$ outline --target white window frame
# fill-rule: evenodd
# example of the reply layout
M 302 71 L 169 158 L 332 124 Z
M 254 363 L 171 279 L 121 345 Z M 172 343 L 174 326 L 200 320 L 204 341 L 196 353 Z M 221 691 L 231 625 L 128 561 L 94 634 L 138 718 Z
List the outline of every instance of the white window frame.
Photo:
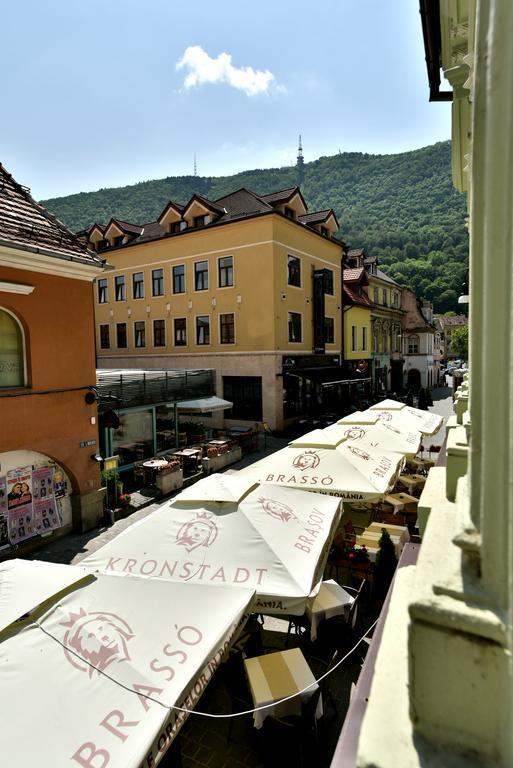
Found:
M 303 289 L 303 267 L 302 258 L 297 255 L 292 253 L 288 253 L 286 261 L 286 284 L 288 288 L 299 289 Z M 289 274 L 288 263 L 289 257 L 299 260 L 299 270 L 300 284 L 297 286 L 289 283 Z
M 203 347 L 207 346 L 208 347 L 212 345 L 212 327 L 211 318 L 210 314 L 200 314 L 195 315 L 194 334 L 195 346 L 199 347 Z M 198 343 L 198 327 L 197 322 L 199 317 L 207 317 L 209 322 L 209 340 L 208 344 L 203 343 L 203 344 Z
M 193 284 L 195 293 L 205 293 L 211 289 L 210 272 L 210 265 L 208 259 L 200 259 L 193 262 Z M 207 263 L 207 288 L 199 288 L 201 289 L 196 288 L 196 264 L 202 264 Z
M 188 340 L 188 331 L 187 316 L 179 316 L 173 318 L 172 334 L 173 340 L 173 346 L 177 348 L 182 348 L 187 347 L 189 343 Z M 185 320 L 185 344 L 176 344 L 176 336 L 175 321 L 178 320 Z
M 287 318 L 287 338 L 289 344 L 303 344 L 303 314 L 300 312 L 288 311 Z M 300 318 L 300 341 L 291 341 L 290 336 L 290 314 L 298 315 Z
M 143 349 L 147 348 L 147 335 L 146 320 L 133 320 L 133 345 L 134 349 Z M 136 345 L 136 323 L 144 323 L 144 345 Z
M 166 292 L 165 283 L 165 271 L 164 267 L 156 267 L 151 270 L 151 283 L 152 297 L 158 297 L 165 296 L 165 290 Z M 154 294 L 154 272 L 161 271 L 162 273 L 162 282 L 163 292 L 158 294 Z
M 170 295 L 181 296 L 187 294 L 187 275 L 186 264 L 183 262 L 171 265 L 171 290 Z M 173 271 L 175 268 L 183 266 L 184 270 L 184 276 L 183 274 L 184 282 L 184 292 L 174 292 L 174 276 Z
M 224 346 L 228 346 L 236 344 L 236 312 L 219 312 L 218 328 L 218 332 L 219 344 Z M 233 342 L 223 342 L 221 332 L 221 317 L 225 315 L 231 315 L 233 316 L 233 320 L 234 338 Z
M 165 318 L 156 318 L 151 321 L 152 323 L 152 345 L 154 349 L 163 349 L 167 347 L 167 326 Z M 155 341 L 155 322 L 163 320 L 164 326 L 164 344 L 156 346 Z
M 0 391 L 5 390 L 27 388 L 28 386 L 28 373 L 26 353 L 26 339 L 23 325 L 18 317 L 11 311 L 0 304 L 0 310 L 11 316 L 17 324 L 21 333 L 23 365 L 23 383 L 14 387 L 0 387 Z
M 233 255 L 227 254 L 228 255 L 221 256 L 217 258 L 217 285 L 218 289 L 222 290 L 235 287 L 235 260 Z M 232 258 L 232 285 L 220 286 L 220 261 L 226 258 Z
M 98 328 L 99 333 L 98 338 L 98 347 L 100 351 L 101 351 L 112 348 L 111 341 L 110 327 L 110 323 L 99 323 Z M 109 330 L 109 345 L 106 347 L 102 347 L 101 340 L 101 331 L 102 327 L 107 327 Z

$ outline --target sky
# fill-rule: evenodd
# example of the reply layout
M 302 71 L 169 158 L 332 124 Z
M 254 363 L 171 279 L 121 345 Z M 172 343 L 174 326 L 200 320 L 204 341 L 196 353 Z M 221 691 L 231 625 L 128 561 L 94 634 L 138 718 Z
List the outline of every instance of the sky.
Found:
M 293 165 L 297 154 L 298 134 L 302 135 L 305 162 L 342 151 L 388 154 L 417 148 L 450 138 L 450 104 L 429 102 L 418 0 L 270 0 L 185 3 L 173 0 L 26 0 L 4 4 L 0 13 L 2 36 L 0 76 L 2 115 L 0 122 L 0 160 L 19 182 L 30 187 L 36 200 L 170 176 L 192 174 L 196 155 L 198 176 L 221 176 L 248 169 Z

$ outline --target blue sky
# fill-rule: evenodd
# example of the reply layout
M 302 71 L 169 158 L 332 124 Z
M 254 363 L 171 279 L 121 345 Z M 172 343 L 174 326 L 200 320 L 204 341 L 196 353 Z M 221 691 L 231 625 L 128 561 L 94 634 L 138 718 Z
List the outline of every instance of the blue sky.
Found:
M 295 162 L 298 134 L 302 133 L 305 161 L 342 151 L 394 153 L 427 145 L 450 137 L 450 104 L 430 104 L 417 0 L 269 0 L 184 3 L 172 0 L 26 0 L 22 3 L 5 3 L 1 15 L 3 64 L 0 69 L 3 115 L 0 127 L 0 161 L 40 199 L 192 172 L 196 152 L 199 175 L 223 175 L 246 169 L 289 165 Z

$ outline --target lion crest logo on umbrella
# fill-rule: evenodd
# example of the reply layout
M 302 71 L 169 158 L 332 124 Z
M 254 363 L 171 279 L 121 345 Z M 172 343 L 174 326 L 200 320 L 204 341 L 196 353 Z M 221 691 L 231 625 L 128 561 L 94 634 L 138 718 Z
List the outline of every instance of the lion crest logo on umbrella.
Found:
M 291 519 L 296 518 L 296 516 L 291 507 L 282 502 L 262 497 L 259 497 L 258 501 L 262 506 L 265 512 L 276 519 L 286 523 Z
M 315 451 L 305 451 L 305 452 L 296 456 L 293 461 L 293 466 L 298 469 L 304 470 L 305 469 L 315 469 L 320 463 L 320 458 Z
M 128 649 L 128 643 L 134 636 L 131 628 L 125 621 L 115 614 L 107 612 L 86 612 L 82 607 L 78 613 L 70 613 L 68 620 L 61 625 L 67 627 L 63 642 L 65 657 L 75 668 L 88 673 L 91 678 L 95 669 L 99 674 L 112 664 L 130 660 Z
M 217 537 L 218 533 L 218 528 L 212 516 L 207 513 L 198 513 L 195 518 L 184 523 L 180 528 L 176 537 L 176 543 L 186 548 L 189 553 L 201 546 L 207 548 L 213 544 Z
M 351 440 L 355 440 L 360 439 L 366 435 L 366 431 L 361 427 L 356 426 L 346 430 L 344 434 L 347 439 Z
M 348 448 L 351 452 L 354 455 L 366 461 L 372 460 L 370 454 L 363 450 L 359 448 L 352 446 L 348 446 Z

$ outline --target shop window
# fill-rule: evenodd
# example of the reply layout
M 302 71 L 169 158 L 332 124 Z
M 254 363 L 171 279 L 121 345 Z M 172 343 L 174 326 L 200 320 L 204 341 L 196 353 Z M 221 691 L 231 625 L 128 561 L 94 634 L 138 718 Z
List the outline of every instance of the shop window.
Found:
M 226 314 L 220 314 L 220 340 L 221 344 L 232 344 L 235 342 L 234 319 L 234 313 L 230 313 Z
M 288 314 L 288 339 L 290 343 L 300 343 L 302 340 L 301 315 L 300 313 L 290 312 Z
M 156 421 L 156 432 L 157 452 L 168 450 L 173 450 L 176 448 L 175 427 L 175 419 L 174 408 L 166 405 L 161 405 L 155 407 Z
M 144 299 L 144 276 L 142 272 L 138 272 L 133 274 L 133 299 Z
M 108 283 L 107 279 L 103 278 L 98 280 L 98 304 L 108 303 Z
M 125 279 L 124 275 L 119 275 L 115 277 L 115 301 L 125 301 Z
M 196 319 L 196 343 L 199 345 L 206 345 L 210 344 L 210 320 L 209 316 L 198 316 Z
M 175 346 L 187 346 L 186 318 L 174 318 L 174 342 Z
M 325 268 L 325 279 L 324 286 L 325 286 L 324 290 L 325 294 L 330 295 L 334 295 L 334 286 L 333 271 Z
M 118 349 L 122 349 L 127 348 L 127 328 L 126 323 L 117 323 L 116 328 L 116 341 Z
M 164 295 L 164 270 L 161 268 L 152 270 L 152 292 L 153 296 L 160 296 Z
M 334 343 L 334 318 L 329 317 L 325 317 L 324 330 L 325 343 Z
M 0 309 L 0 388 L 8 388 L 21 387 L 25 386 L 25 367 L 24 342 L 22 330 L 20 325 L 14 316 L 8 312 Z
M 208 261 L 201 261 L 194 264 L 194 268 L 195 290 L 198 291 L 204 290 L 208 290 Z
M 232 409 L 226 413 L 226 418 L 240 419 L 254 421 L 262 421 L 262 381 L 261 377 L 223 377 L 223 397 L 227 400 L 233 403 Z
M 152 457 L 154 452 L 153 409 L 146 410 L 136 410 L 118 413 L 119 421 L 119 427 L 112 434 L 112 454 L 119 456 L 121 466 L 126 465 Z
M 110 329 L 108 324 L 100 324 L 100 349 L 110 349 Z
M 172 271 L 173 277 L 173 293 L 176 294 L 184 293 L 186 289 L 185 278 L 185 265 L 178 265 L 173 267 Z
M 153 320 L 153 343 L 154 347 L 165 347 L 166 343 L 165 336 L 165 320 L 163 319 Z
M 232 255 L 227 257 L 223 257 L 219 259 L 218 264 L 219 275 L 218 276 L 219 287 L 224 287 L 233 286 L 233 259 Z
M 419 354 L 419 336 L 415 334 L 408 336 L 408 354 Z
M 142 348 L 146 346 L 145 335 L 145 321 L 136 321 L 134 324 L 134 344 L 136 348 Z
M 301 287 L 301 263 L 299 258 L 289 255 L 287 260 L 288 274 L 288 285 L 297 287 Z

